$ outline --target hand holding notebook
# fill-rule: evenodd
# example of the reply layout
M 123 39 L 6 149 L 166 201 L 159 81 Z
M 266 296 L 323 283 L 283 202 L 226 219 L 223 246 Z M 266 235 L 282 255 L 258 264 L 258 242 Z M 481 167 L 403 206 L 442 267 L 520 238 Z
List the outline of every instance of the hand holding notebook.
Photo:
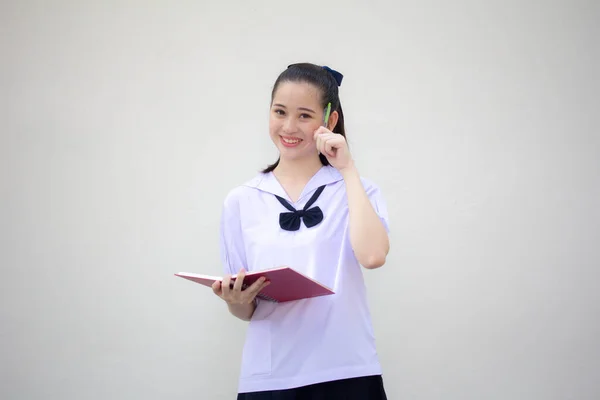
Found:
M 175 275 L 212 288 L 221 297 L 227 293 L 226 297 L 232 301 L 252 301 L 255 297 L 265 300 L 277 302 L 284 302 L 326 295 L 335 294 L 332 290 L 326 287 L 305 275 L 300 273 L 289 267 L 286 266 L 267 270 L 246 272 L 242 270 L 237 275 L 221 277 L 180 272 Z
M 237 275 L 237 279 L 232 280 L 230 275 L 225 276 L 222 280 L 216 280 L 212 285 L 213 292 L 229 304 L 250 304 L 263 289 L 271 283 L 264 277 L 260 277 L 250 285 L 246 283 L 244 286 L 244 279 L 246 275 L 246 271 L 242 268 Z

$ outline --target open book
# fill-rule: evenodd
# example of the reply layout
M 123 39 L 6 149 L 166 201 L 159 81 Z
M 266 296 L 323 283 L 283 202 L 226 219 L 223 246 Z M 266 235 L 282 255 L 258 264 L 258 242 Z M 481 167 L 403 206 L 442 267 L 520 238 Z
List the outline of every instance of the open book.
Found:
M 284 266 L 277 268 L 259 271 L 247 271 L 241 288 L 245 289 L 261 277 L 265 277 L 270 283 L 255 297 L 265 300 L 276 302 L 284 302 L 333 294 L 335 294 L 331 289 L 300 273 L 289 267 Z M 209 287 L 216 281 L 222 281 L 222 277 L 182 272 L 175 275 Z M 234 274 L 231 278 L 232 286 L 238 276 Z

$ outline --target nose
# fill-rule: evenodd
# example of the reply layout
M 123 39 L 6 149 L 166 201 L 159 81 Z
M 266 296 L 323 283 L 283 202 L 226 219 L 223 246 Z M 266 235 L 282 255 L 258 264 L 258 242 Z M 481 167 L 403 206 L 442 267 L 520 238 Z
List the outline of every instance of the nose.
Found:
M 296 127 L 296 123 L 295 119 L 291 117 L 287 117 L 284 122 L 283 125 L 283 132 L 287 134 L 295 132 L 297 128 Z

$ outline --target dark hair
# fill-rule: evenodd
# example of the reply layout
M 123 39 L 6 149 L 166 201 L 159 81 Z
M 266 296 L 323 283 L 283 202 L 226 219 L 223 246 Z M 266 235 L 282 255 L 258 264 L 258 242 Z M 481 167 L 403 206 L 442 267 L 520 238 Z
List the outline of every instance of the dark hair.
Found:
M 336 111 L 339 115 L 338 121 L 332 132 L 340 134 L 346 138 L 344 123 L 344 118 L 338 92 L 338 83 L 333 75 L 326 69 L 322 66 L 309 63 L 299 63 L 291 65 L 279 75 L 273 87 L 271 97 L 271 101 L 273 101 L 274 96 L 280 84 L 286 82 L 291 82 L 308 83 L 316 87 L 321 94 L 321 102 L 322 110 L 326 108 L 328 103 L 331 103 L 331 112 Z M 280 161 L 278 157 L 276 162 L 266 167 L 262 172 L 267 173 L 273 171 Z M 330 165 L 324 154 L 319 154 L 320 161 L 324 165 Z

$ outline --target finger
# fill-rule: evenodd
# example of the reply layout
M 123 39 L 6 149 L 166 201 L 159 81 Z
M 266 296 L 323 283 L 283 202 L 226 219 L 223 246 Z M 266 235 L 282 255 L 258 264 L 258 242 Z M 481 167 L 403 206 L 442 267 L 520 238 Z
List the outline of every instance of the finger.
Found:
M 323 146 L 322 142 L 320 138 L 317 138 L 315 142 L 315 145 L 319 153 L 323 153 Z
M 319 136 L 315 135 L 314 140 L 315 147 L 319 153 L 321 153 L 320 142 Z
M 258 293 L 261 289 L 266 280 L 266 278 L 265 277 L 261 277 L 250 286 L 246 291 L 253 299 Z
M 328 135 L 329 134 L 322 134 L 318 136 L 316 142 L 317 148 L 321 153 L 325 153 L 326 151 L 326 143 Z
M 242 291 L 243 282 L 246 275 L 246 273 L 244 269 L 242 268 L 238 273 L 235 281 L 233 287 L 233 291 Z
M 324 134 L 319 137 L 325 142 L 330 142 L 335 144 L 336 145 L 342 145 L 345 141 L 343 137 L 341 135 L 331 133 L 333 134 Z
M 323 142 L 327 140 L 328 136 L 329 137 L 334 134 L 326 133 L 322 133 L 315 135 L 314 139 L 316 147 L 319 148 L 321 147 Z
M 338 137 L 339 135 L 331 133 L 322 133 L 318 135 L 316 140 L 323 142 L 328 142 L 326 141 L 338 139 Z
M 314 136 L 321 134 L 330 133 L 332 132 L 324 126 L 320 126 L 315 132 Z
M 335 152 L 335 147 L 334 149 L 331 145 L 327 144 L 325 147 L 325 151 L 328 156 L 331 157 L 335 157 L 336 153 Z
M 248 288 L 247 289 L 248 292 L 253 292 L 259 289 L 262 284 L 266 281 L 266 279 L 263 275 L 263 277 L 261 277 L 257 280 Z
M 221 286 L 222 296 L 226 298 L 226 297 L 230 296 L 231 292 L 230 286 L 231 280 L 231 276 L 229 275 L 227 275 L 223 278 Z
M 271 283 L 270 281 L 265 281 L 258 286 L 251 292 L 250 293 L 251 295 L 247 301 L 250 302 L 251 302 L 259 295 L 261 291 Z
M 211 286 L 213 291 L 216 295 L 221 296 L 222 292 L 221 287 L 221 282 L 219 281 L 215 281 Z
M 320 128 L 316 130 L 313 135 L 313 138 L 315 141 L 319 139 L 317 138 L 324 136 L 322 135 L 326 135 L 330 132 L 326 131 L 324 131 Z
M 342 146 L 343 144 L 344 143 L 337 138 L 333 137 L 329 137 L 324 139 L 324 149 L 326 153 L 327 154 L 331 156 L 335 156 L 336 152 L 336 150 Z

